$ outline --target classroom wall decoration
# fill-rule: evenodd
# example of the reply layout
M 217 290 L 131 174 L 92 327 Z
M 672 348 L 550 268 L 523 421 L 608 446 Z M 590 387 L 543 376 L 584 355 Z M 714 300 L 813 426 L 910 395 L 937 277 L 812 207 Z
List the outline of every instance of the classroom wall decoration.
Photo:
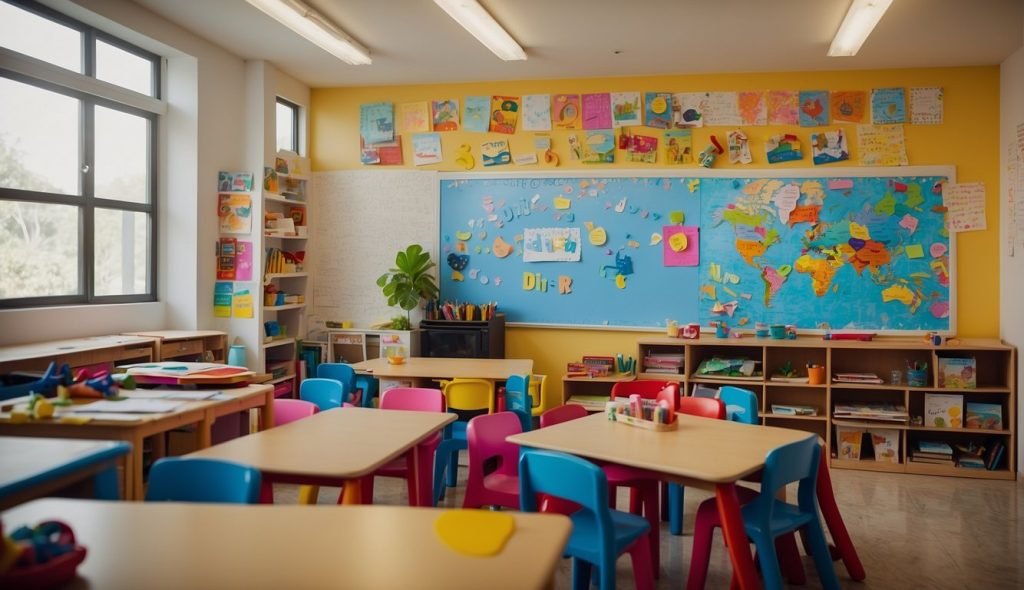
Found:
M 755 322 L 793 325 L 801 329 L 851 329 L 881 331 L 948 331 L 953 324 L 954 244 L 945 228 L 941 183 L 953 179 L 950 167 L 902 169 L 899 176 L 877 169 L 751 171 L 743 178 L 712 171 L 689 170 L 686 176 L 637 174 L 606 176 L 532 175 L 442 175 L 440 179 L 440 283 L 442 299 L 479 303 L 496 302 L 510 322 L 558 325 L 660 327 L 670 320 L 753 328 Z

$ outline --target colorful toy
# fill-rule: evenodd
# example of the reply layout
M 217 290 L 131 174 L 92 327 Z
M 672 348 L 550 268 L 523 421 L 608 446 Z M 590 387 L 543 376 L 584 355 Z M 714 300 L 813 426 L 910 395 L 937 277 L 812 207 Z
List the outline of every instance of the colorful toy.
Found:
M 33 392 L 45 395 L 52 395 L 58 385 L 69 385 L 73 383 L 70 366 L 65 364 L 58 368 L 57 362 L 51 362 L 42 376 L 37 381 L 0 386 L 0 401 L 26 396 Z
M 713 134 L 710 138 L 712 144 L 708 146 L 698 154 L 698 163 L 703 167 L 708 168 L 712 167 L 717 156 L 723 154 L 724 150 L 716 137 Z
M 3 542 L 0 546 L 0 588 L 49 588 L 64 585 L 74 577 L 77 566 L 83 561 L 86 555 L 86 549 L 76 543 L 73 530 L 64 522 L 53 520 L 42 522 L 32 528 L 25 526 L 19 527 L 9 535 L 3 535 Z

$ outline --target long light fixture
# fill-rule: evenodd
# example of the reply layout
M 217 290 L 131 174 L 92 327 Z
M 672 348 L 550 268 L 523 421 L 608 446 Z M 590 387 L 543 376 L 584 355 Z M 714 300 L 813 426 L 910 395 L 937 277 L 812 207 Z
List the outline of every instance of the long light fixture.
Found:
M 828 52 L 828 56 L 855 56 L 860 48 L 891 4 L 893 0 L 853 0 L 848 11 L 833 40 Z
M 434 0 L 436 4 L 444 10 L 457 22 L 498 57 L 504 61 L 526 60 L 527 56 L 523 49 L 493 17 L 475 0 Z
M 367 65 L 372 63 L 368 50 L 323 16 L 299 0 L 247 0 L 247 2 L 306 39 L 350 65 Z

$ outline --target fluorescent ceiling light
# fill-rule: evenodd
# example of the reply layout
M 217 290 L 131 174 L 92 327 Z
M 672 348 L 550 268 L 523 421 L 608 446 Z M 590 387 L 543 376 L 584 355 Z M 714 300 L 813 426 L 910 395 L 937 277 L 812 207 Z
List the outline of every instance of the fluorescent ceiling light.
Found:
M 365 65 L 372 63 L 368 50 L 353 39 L 346 33 L 317 12 L 298 0 L 246 0 L 252 5 L 301 36 L 347 63 L 353 65 Z
M 526 60 L 527 56 L 522 48 L 491 16 L 476 0 L 434 0 L 436 4 L 448 13 L 451 17 L 502 60 L 508 61 L 517 60 Z
M 828 56 L 855 56 L 860 48 L 891 4 L 893 0 L 853 0 L 848 11 L 833 40 L 828 52 Z

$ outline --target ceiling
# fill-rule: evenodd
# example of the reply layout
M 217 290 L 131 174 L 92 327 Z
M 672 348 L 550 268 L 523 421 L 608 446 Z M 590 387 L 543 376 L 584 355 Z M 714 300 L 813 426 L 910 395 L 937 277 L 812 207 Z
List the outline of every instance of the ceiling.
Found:
M 242 0 L 134 0 L 141 5 L 245 59 L 265 60 L 312 87 L 363 86 L 508 80 L 590 78 L 722 72 L 795 71 L 997 65 L 1024 44 L 1024 0 L 895 0 L 856 57 L 828 58 L 825 54 L 850 2 L 842 0 L 479 0 L 526 50 L 528 61 L 501 62 L 430 0 L 304 0 L 370 49 L 373 65 L 350 67 L 297 35 Z

